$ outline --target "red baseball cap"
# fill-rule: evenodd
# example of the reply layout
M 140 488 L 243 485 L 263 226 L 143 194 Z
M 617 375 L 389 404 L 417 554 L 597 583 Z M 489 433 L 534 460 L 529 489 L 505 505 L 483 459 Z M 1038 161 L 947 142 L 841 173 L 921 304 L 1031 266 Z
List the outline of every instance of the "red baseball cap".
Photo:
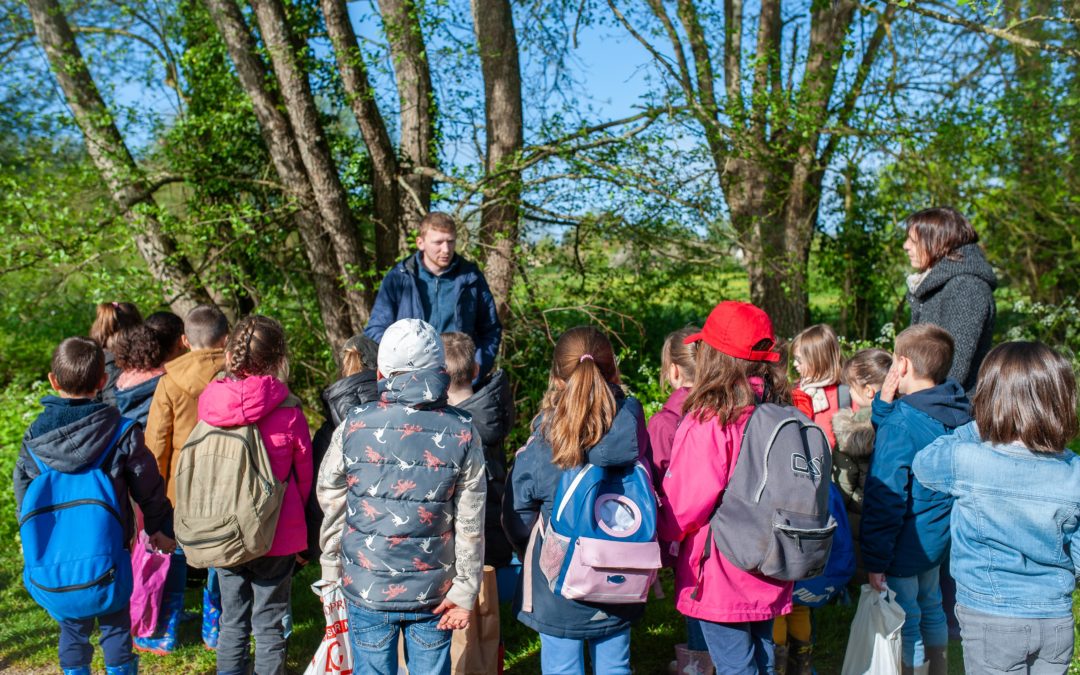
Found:
M 781 355 L 777 352 L 771 351 L 775 338 L 770 318 L 764 311 L 752 304 L 738 301 L 724 301 L 715 306 L 705 323 L 702 331 L 686 337 L 683 343 L 690 344 L 701 339 L 714 348 L 729 356 L 745 360 L 756 361 L 779 362 Z M 753 347 L 764 340 L 771 342 L 768 350 L 754 350 Z

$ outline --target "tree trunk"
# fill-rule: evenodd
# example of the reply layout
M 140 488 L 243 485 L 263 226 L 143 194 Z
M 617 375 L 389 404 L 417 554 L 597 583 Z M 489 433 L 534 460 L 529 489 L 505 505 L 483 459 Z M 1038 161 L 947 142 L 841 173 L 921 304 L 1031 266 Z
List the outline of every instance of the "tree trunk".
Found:
M 296 208 L 293 218 L 301 237 L 310 266 L 320 310 L 327 335 L 337 355 L 344 344 L 354 333 L 348 309 L 339 284 L 339 270 L 330 239 L 322 229 L 315 198 L 295 140 L 291 126 L 274 91 L 265 87 L 269 77 L 265 66 L 259 58 L 255 42 L 234 0 L 205 0 L 206 5 L 224 41 L 242 86 L 251 100 L 261 133 L 287 197 L 294 201 Z
M 392 56 L 400 102 L 400 150 L 405 188 L 400 196 L 406 225 L 402 230 L 402 242 L 405 238 L 405 230 L 415 227 L 431 207 L 432 178 L 412 173 L 413 167 L 433 167 L 435 162 L 435 103 L 430 70 L 419 19 L 421 11 L 414 0 L 379 0 L 380 9 Z
M 281 0 L 251 0 L 261 35 L 269 53 L 294 134 L 325 228 L 331 239 L 340 272 L 345 283 L 345 292 L 354 332 L 360 332 L 367 322 L 373 297 L 371 277 L 364 273 L 372 268 L 348 203 L 348 196 L 342 184 L 330 151 L 310 87 L 307 74 L 299 63 L 294 49 L 295 39 L 290 30 Z
M 158 208 L 145 177 L 133 159 L 116 126 L 85 63 L 70 27 L 57 0 L 27 0 L 36 33 L 73 115 L 83 134 L 88 153 L 109 189 L 112 197 L 130 226 L 137 249 L 146 262 L 152 275 L 164 288 L 165 296 L 174 312 L 182 315 L 200 303 L 213 303 L 187 258 L 178 254 L 174 240 L 166 233 L 157 217 Z
M 486 141 L 485 174 L 493 183 L 492 188 L 485 191 L 480 230 L 481 241 L 487 249 L 487 262 L 485 274 L 495 299 L 500 320 L 505 324 L 510 318 L 509 300 L 513 282 L 520 213 L 521 179 L 520 172 L 507 169 L 516 161 L 523 147 L 523 122 L 519 58 L 511 6 L 508 0 L 471 0 L 485 91 Z
M 327 28 L 347 98 L 359 127 L 372 163 L 372 185 L 375 219 L 375 262 L 379 272 L 388 269 L 397 259 L 399 252 L 399 233 L 406 228 L 403 218 L 404 211 L 398 184 L 398 163 L 384 120 L 378 108 L 344 0 L 320 0 Z

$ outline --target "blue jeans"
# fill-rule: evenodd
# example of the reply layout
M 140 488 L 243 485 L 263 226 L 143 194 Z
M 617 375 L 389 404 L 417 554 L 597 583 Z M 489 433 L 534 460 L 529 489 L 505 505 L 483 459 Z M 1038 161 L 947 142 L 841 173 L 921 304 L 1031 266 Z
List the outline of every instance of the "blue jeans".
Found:
M 905 613 L 905 620 L 902 631 L 902 659 L 905 666 L 917 667 L 925 663 L 925 647 L 944 647 L 948 645 L 948 630 L 943 606 L 939 578 L 939 566 L 915 576 L 907 577 L 886 576 L 887 586 L 896 593 L 896 600 Z
M 630 628 L 603 638 L 593 639 L 577 639 L 556 637 L 541 633 L 541 666 L 543 675 L 584 675 L 584 662 L 583 645 L 588 647 L 592 664 L 592 672 L 605 675 L 630 675 Z
M 59 661 L 62 668 L 75 668 L 91 665 L 93 650 L 90 640 L 96 620 L 100 628 L 99 643 L 102 649 L 106 666 L 121 666 L 133 659 L 130 610 L 126 603 L 123 608 L 113 613 L 85 620 L 59 620 L 60 631 L 59 642 Z
M 699 621 L 712 660 L 718 675 L 756 675 L 763 673 L 771 675 L 775 672 L 773 633 L 773 620 L 750 622 L 722 623 L 703 620 Z
M 424 611 L 412 612 L 372 611 L 347 601 L 347 609 L 354 662 L 353 667 L 354 672 L 369 675 L 396 675 L 398 671 L 398 634 L 404 630 L 406 664 L 410 673 L 429 675 L 447 675 L 451 672 L 450 651 L 452 631 L 437 629 L 440 616 Z
M 692 651 L 696 651 L 700 652 L 707 651 L 708 647 L 700 624 L 700 620 L 690 617 L 686 617 L 687 637 L 687 648 Z

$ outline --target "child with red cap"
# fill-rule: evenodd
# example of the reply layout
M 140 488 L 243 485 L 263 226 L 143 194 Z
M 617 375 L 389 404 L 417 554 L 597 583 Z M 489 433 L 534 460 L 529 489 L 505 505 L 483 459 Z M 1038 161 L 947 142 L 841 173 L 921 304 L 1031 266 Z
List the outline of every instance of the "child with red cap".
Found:
M 661 509 L 659 525 L 661 540 L 681 542 L 675 569 L 676 603 L 680 613 L 699 620 L 717 673 L 750 674 L 773 672 L 772 619 L 791 610 L 792 583 L 771 579 L 740 570 L 720 553 L 707 535 L 718 497 L 726 488 L 738 458 L 743 431 L 756 403 L 767 402 L 791 405 L 790 383 L 773 365 L 780 359 L 770 319 L 764 311 L 749 303 L 726 301 L 714 307 L 701 332 L 686 337 L 686 343 L 698 342 L 695 385 L 685 402 L 686 415 L 674 438 L 670 463 L 662 484 L 667 498 Z

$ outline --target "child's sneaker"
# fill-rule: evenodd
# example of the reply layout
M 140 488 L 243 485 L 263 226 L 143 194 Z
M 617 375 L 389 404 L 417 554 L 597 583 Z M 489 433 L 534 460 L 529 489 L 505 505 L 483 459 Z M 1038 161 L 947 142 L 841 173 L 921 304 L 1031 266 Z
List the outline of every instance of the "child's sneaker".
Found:
M 207 649 L 216 650 L 218 643 L 220 614 L 221 616 L 220 598 L 212 596 L 207 588 L 203 590 L 202 630 L 201 628 L 202 639 Z

